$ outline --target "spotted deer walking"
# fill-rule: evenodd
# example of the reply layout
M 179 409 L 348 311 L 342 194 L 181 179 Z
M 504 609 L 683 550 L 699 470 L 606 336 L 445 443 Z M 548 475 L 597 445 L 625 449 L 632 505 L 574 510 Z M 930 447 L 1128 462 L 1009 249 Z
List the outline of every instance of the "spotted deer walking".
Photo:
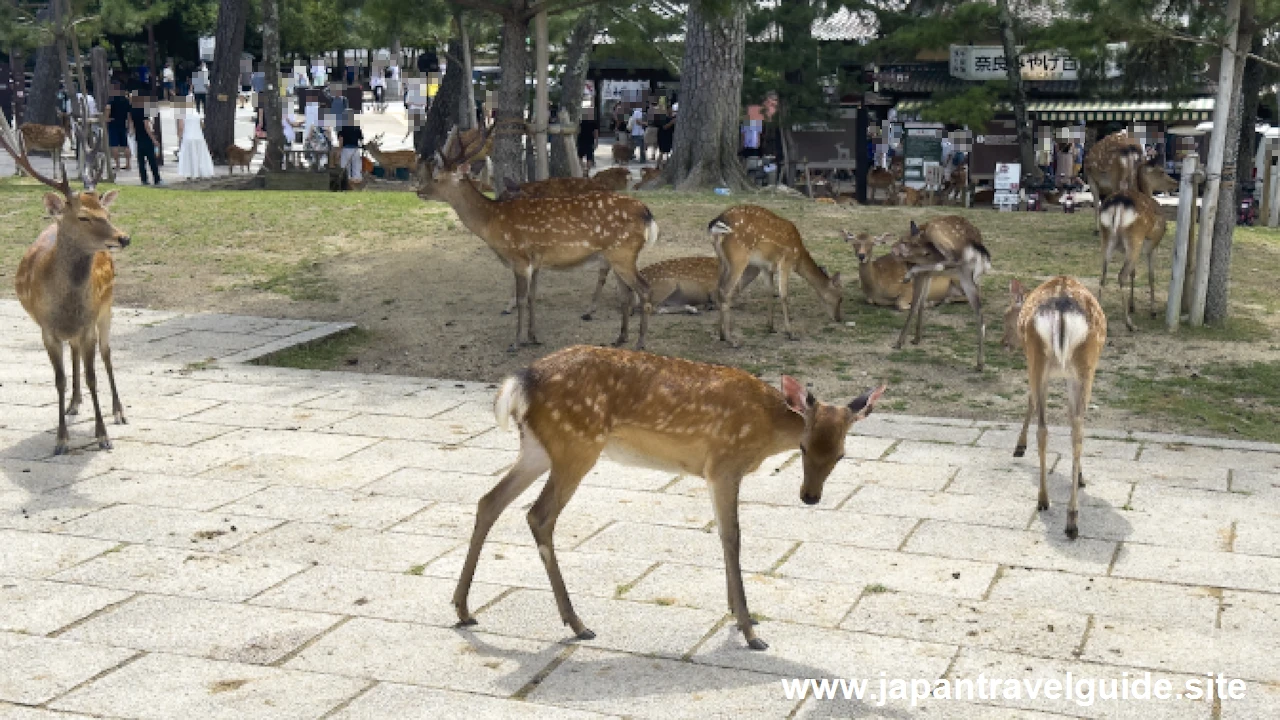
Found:
M 551 474 L 527 518 L 551 585 L 561 619 L 580 640 L 596 637 L 574 611 L 555 554 L 553 535 L 556 521 L 581 482 L 603 454 L 626 464 L 667 470 L 705 478 L 709 488 L 724 553 L 729 606 L 750 648 L 760 650 L 768 647 L 757 635 L 747 605 L 741 573 L 738 502 L 741 480 L 771 455 L 800 448 L 804 478 L 799 497 L 808 506 L 820 502 L 824 482 L 844 453 L 845 438 L 852 424 L 868 416 L 886 389 L 882 386 L 864 394 L 845 406 L 820 403 L 794 378 L 783 376 L 780 391 L 742 370 L 624 350 L 574 346 L 541 358 L 503 383 L 495 404 L 496 420 L 504 428 L 514 420 L 520 435 L 520 452 L 514 467 L 479 502 L 469 549 L 453 600 L 461 625 L 477 624 L 468 607 L 469 590 L 488 531 L 507 506 L 546 472 Z
M 36 151 L 49 153 L 53 166 L 53 178 L 66 178 L 65 164 L 62 153 L 68 134 L 64 127 L 57 125 L 47 125 L 32 123 L 25 123 L 18 128 L 21 139 L 23 153 Z
M 79 375 L 81 362 L 95 415 L 95 436 L 100 449 L 111 449 L 99 403 L 95 367 L 95 352 L 100 349 L 112 394 L 112 410 L 116 424 L 126 423 L 114 378 L 109 339 L 115 272 L 110 250 L 126 248 L 131 238 L 112 224 L 108 209 L 118 196 L 115 190 L 100 195 L 92 191 L 73 193 L 65 176 L 56 182 L 35 171 L 25 154 L 17 151 L 7 136 L 7 125 L 0 127 L 0 144 L 29 176 L 57 190 L 44 195 L 45 209 L 57 220 L 40 234 L 21 259 L 15 278 L 15 292 L 23 308 L 41 328 L 42 339 L 54 371 L 59 410 L 55 455 L 67 454 L 70 444 L 65 416 L 77 414 L 81 400 Z M 66 399 L 66 380 L 63 362 L 64 342 L 70 345 L 73 380 L 70 404 Z
M 398 169 L 402 168 L 411 173 L 417 166 L 418 157 L 416 151 L 411 149 L 391 151 L 383 150 L 381 146 L 385 135 L 380 133 L 364 143 L 365 149 L 369 151 L 373 158 L 386 172 L 386 179 L 394 179 Z
M 248 173 L 250 169 L 250 165 L 257 152 L 259 144 L 262 141 L 255 135 L 252 139 L 252 144 L 250 149 L 241 148 L 233 143 L 227 147 L 226 151 L 229 168 L 229 174 L 233 174 L 236 166 L 242 167 L 244 172 Z
M 861 288 L 869 304 L 895 307 L 899 310 L 910 310 L 913 297 L 913 283 L 904 279 L 909 269 L 904 261 L 891 253 L 873 259 L 874 246 L 883 245 L 892 245 L 895 239 L 891 233 L 872 237 L 869 233 L 859 233 L 855 236 L 847 231 L 842 231 L 845 239 L 850 245 L 859 261 L 859 276 Z M 927 303 L 932 306 L 948 301 L 964 301 L 965 297 L 957 281 L 949 277 L 933 277 L 930 281 L 927 293 Z
M 913 344 L 920 343 L 923 314 L 929 288 L 935 277 L 946 277 L 956 281 L 975 312 L 977 327 L 977 370 L 982 371 L 984 367 L 985 324 L 983 318 L 979 284 L 982 275 L 991 269 L 990 254 L 981 241 L 981 232 L 962 216 L 944 216 L 930 221 L 923 226 L 918 226 L 912 220 L 909 235 L 893 245 L 892 253 L 909 267 L 902 280 L 914 283 L 911 307 L 901 333 L 893 347 L 901 350 L 914 314 L 916 322 Z
M 611 193 L 596 193 L 572 197 L 524 198 L 501 201 L 490 199 L 480 192 L 465 173 L 466 166 L 488 152 L 489 138 L 484 134 L 469 144 L 454 131 L 434 161 L 423 172 L 416 192 L 423 200 L 442 200 L 452 207 L 464 225 L 479 237 L 511 268 L 515 277 L 518 318 L 516 340 L 511 349 L 523 344 L 539 344 L 535 330 L 534 310 L 540 269 L 577 267 L 601 259 L 619 279 L 641 297 L 642 312 L 637 348 L 644 346 L 651 306 L 649 288 L 637 271 L 637 258 L 643 248 L 656 242 L 659 229 L 650 209 L 635 199 Z M 626 344 L 629 332 L 629 314 L 623 306 L 620 333 L 614 344 Z
M 1145 256 L 1148 273 L 1151 316 L 1156 316 L 1154 281 L 1154 253 L 1166 232 L 1167 222 L 1159 205 L 1152 197 L 1140 191 L 1121 191 L 1114 194 L 1103 203 L 1099 215 L 1102 225 L 1102 270 L 1097 298 L 1100 303 L 1106 283 L 1108 267 L 1113 252 L 1119 248 L 1124 254 L 1124 262 L 1117 276 L 1126 327 L 1131 331 L 1137 329 L 1130 315 L 1136 311 L 1134 298 L 1139 254 Z M 1129 298 L 1124 298 L 1124 285 L 1127 278 L 1129 286 Z
M 1046 282 L 1028 294 L 1018 281 L 1012 281 L 1010 289 L 1012 301 L 1004 316 L 1004 345 L 1011 349 L 1022 349 L 1026 356 L 1029 380 L 1028 409 L 1014 452 L 1014 457 L 1022 457 L 1026 451 L 1028 429 L 1033 413 L 1038 419 L 1037 437 L 1040 473 L 1038 510 L 1048 510 L 1046 450 L 1048 433 L 1045 413 L 1048 396 L 1048 380 L 1052 377 L 1064 377 L 1067 385 L 1067 409 L 1071 424 L 1072 444 L 1071 490 L 1065 532 L 1071 540 L 1078 536 L 1078 489 L 1084 486 L 1081 465 L 1084 414 L 1088 404 L 1099 357 L 1106 343 L 1107 329 L 1106 317 L 1099 304 L 1085 286 L 1073 278 L 1060 276 Z
M 708 225 L 713 245 L 720 262 L 720 275 L 717 299 L 719 311 L 720 339 L 738 348 L 740 341 L 734 337 L 732 327 L 732 306 L 747 267 L 753 266 L 764 272 L 769 278 L 773 291 L 769 305 L 768 330 L 774 332 L 774 305 L 780 300 L 785 335 L 791 340 L 799 339 L 791 326 L 789 303 L 789 281 L 793 270 L 812 286 L 834 321 L 842 322 L 843 287 L 839 273 L 831 276 L 813 260 L 794 224 L 762 207 L 751 205 L 739 205 L 725 211 Z

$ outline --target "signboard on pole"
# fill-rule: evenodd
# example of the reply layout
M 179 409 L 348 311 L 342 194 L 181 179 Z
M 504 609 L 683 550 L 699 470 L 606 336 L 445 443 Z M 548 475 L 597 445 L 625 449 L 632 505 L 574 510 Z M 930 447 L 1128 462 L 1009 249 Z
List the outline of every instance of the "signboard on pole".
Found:
M 1021 165 L 1017 163 L 998 163 L 994 178 L 994 204 L 1002 210 L 1010 210 L 1018 205 L 1020 185 Z
M 951 45 L 950 50 L 950 72 L 953 77 L 973 81 L 1002 80 L 1007 78 L 1007 65 L 1003 46 L 973 46 Z M 1079 80 L 1079 62 L 1063 50 L 1044 50 L 1020 55 L 1018 59 L 1023 80 Z M 1114 58 L 1128 47 L 1125 43 L 1113 43 L 1106 46 L 1109 54 L 1105 75 L 1109 78 L 1118 77 L 1122 74 Z
M 202 37 L 198 39 L 198 47 L 200 59 L 207 62 L 213 62 L 215 55 L 215 37 L 209 36 L 207 37 Z
M 906 186 L 919 189 L 927 185 L 926 169 L 931 166 L 940 166 L 942 159 L 942 126 L 917 127 L 908 124 L 904 131 L 903 143 L 904 171 L 903 181 Z

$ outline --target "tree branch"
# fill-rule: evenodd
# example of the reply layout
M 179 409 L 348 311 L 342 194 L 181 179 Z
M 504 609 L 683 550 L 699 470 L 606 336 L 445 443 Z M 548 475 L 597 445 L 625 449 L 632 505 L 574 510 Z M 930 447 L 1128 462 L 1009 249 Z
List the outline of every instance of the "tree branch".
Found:
M 612 14 L 618 19 L 637 28 L 646 35 L 652 35 L 652 32 L 636 19 L 626 15 L 616 8 L 611 8 Z M 678 74 L 680 70 L 679 64 L 663 50 L 660 44 L 655 42 L 652 47 L 663 59 L 668 64 L 672 71 Z
M 506 17 L 512 13 L 512 8 L 508 5 L 501 3 L 488 0 L 448 0 L 451 4 L 464 8 L 480 10 L 493 13 L 503 17 Z
M 598 4 L 603 0 L 572 0 L 568 2 L 561 3 L 557 3 L 552 0 L 544 0 L 530 6 L 523 14 L 525 19 L 530 19 L 544 11 L 551 15 L 561 14 L 573 10 Z
M 1166 31 L 1167 36 L 1173 39 L 1185 42 L 1225 49 L 1225 45 L 1221 42 L 1192 36 L 1185 35 L 1172 31 Z M 1242 52 L 1238 50 L 1233 53 L 1236 56 L 1243 55 L 1249 59 L 1254 60 L 1264 65 L 1274 68 L 1280 69 L 1280 63 L 1260 56 L 1250 52 Z

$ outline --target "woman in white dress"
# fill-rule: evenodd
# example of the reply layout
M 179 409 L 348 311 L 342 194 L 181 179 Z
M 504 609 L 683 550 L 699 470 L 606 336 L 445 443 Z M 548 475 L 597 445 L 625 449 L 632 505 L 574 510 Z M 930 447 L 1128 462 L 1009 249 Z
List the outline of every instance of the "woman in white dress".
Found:
M 178 133 L 181 140 L 177 174 L 184 178 L 198 178 L 211 177 L 215 175 L 214 165 L 203 134 L 203 123 L 195 109 L 193 98 L 188 98 L 176 105 Z

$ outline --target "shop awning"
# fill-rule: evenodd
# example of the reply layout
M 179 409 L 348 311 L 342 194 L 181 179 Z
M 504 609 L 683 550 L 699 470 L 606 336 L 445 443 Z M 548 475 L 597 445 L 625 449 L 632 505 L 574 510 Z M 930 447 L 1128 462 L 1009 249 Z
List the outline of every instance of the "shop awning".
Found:
M 1176 109 L 1174 103 L 1166 101 L 1127 101 L 1071 100 L 1033 101 L 1027 104 L 1027 111 L 1041 122 L 1146 121 L 1158 122 L 1173 121 L 1202 121 L 1211 119 L 1214 105 L 1214 98 L 1197 98 L 1181 102 Z M 901 101 L 895 106 L 899 112 L 914 113 L 922 109 L 929 101 L 912 99 Z M 1008 106 L 1002 104 L 998 109 L 1008 111 Z

